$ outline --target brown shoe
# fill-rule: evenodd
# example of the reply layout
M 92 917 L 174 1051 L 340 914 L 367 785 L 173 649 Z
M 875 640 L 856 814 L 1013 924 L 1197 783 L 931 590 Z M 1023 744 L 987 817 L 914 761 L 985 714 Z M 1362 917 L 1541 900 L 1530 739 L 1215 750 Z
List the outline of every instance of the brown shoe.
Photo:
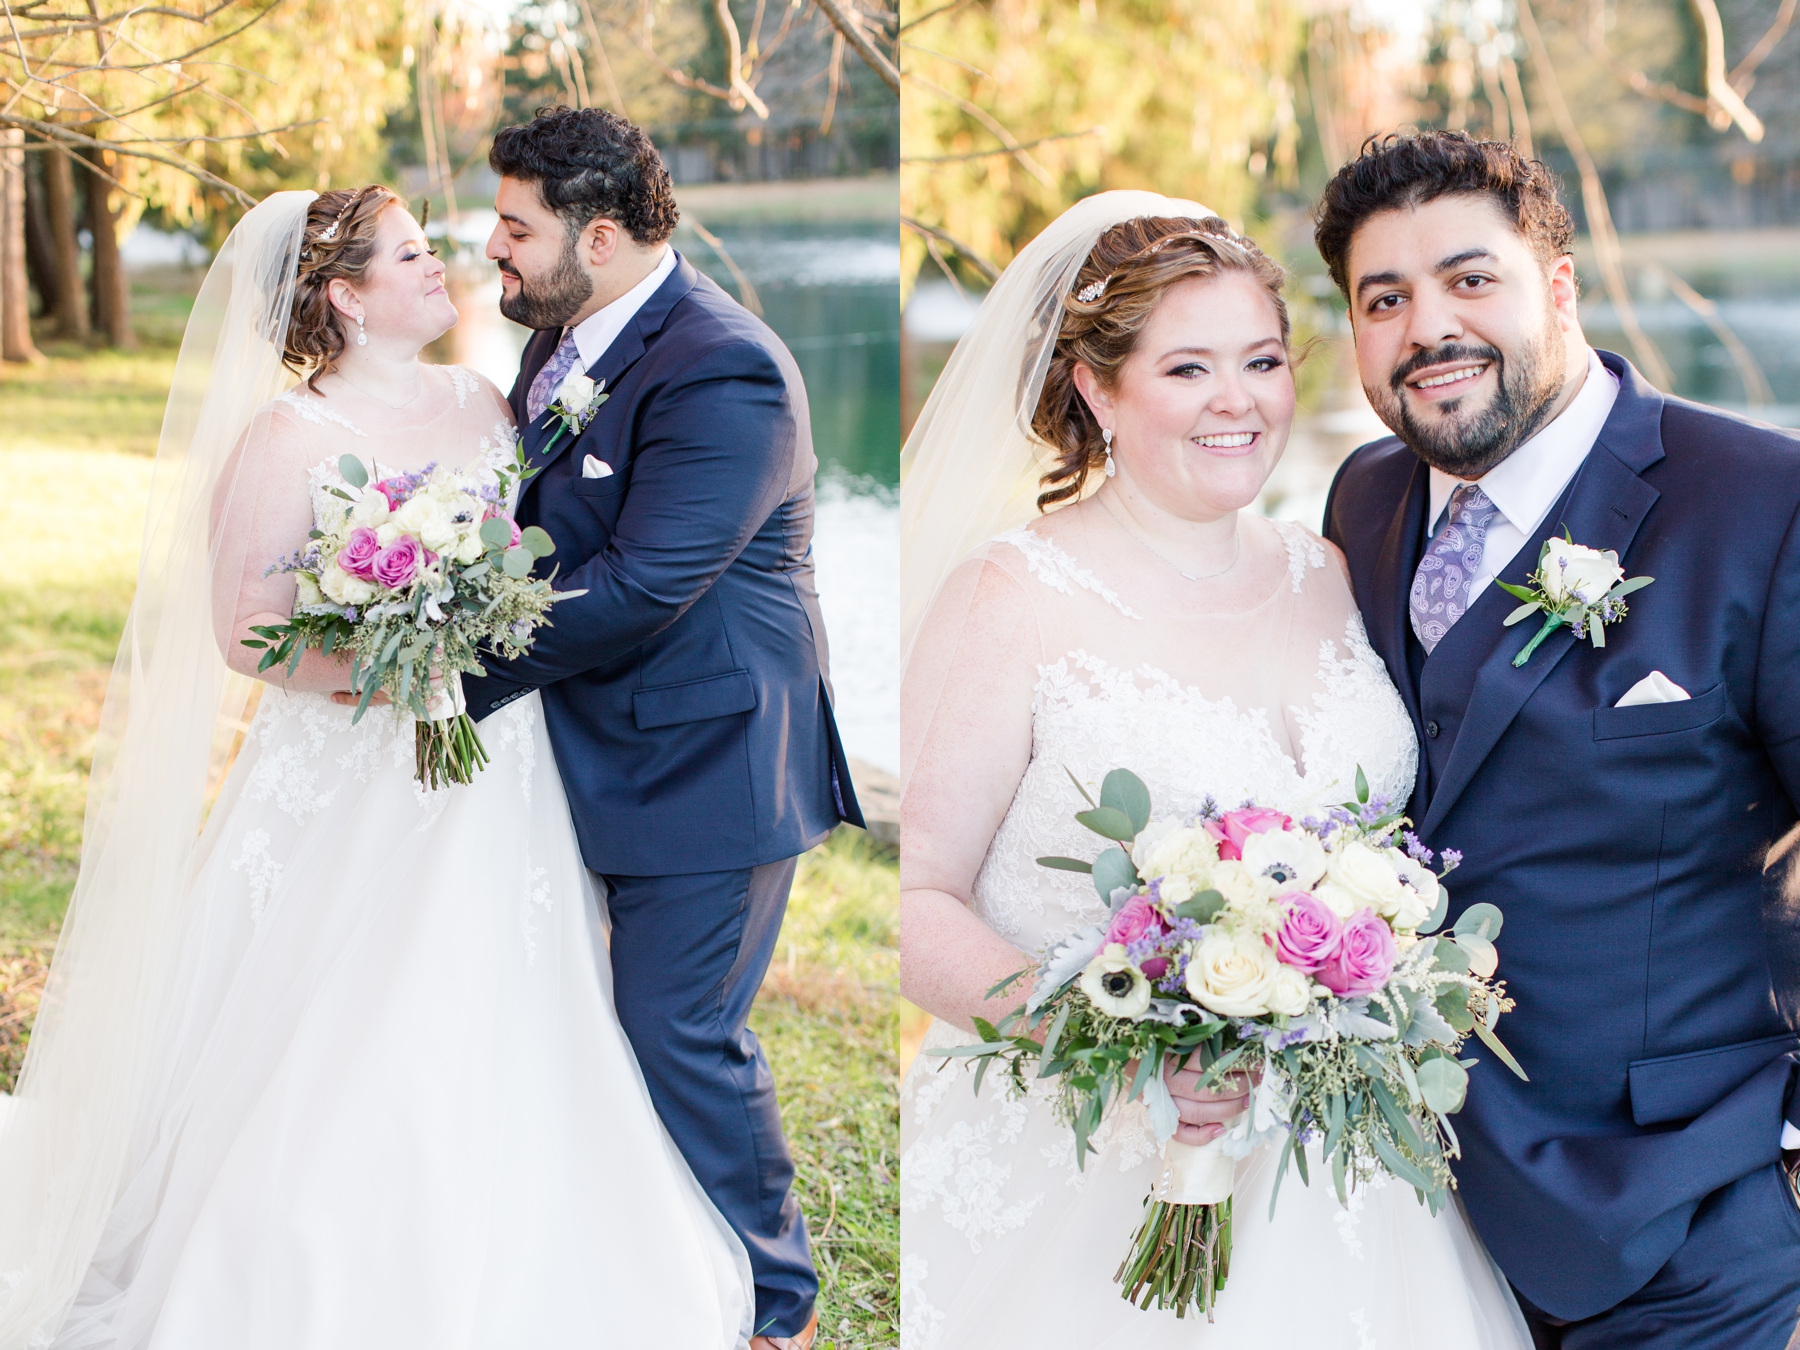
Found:
M 759 1335 L 750 1338 L 750 1350 L 811 1350 L 818 1330 L 818 1315 L 816 1309 L 806 1326 L 798 1333 L 791 1337 Z

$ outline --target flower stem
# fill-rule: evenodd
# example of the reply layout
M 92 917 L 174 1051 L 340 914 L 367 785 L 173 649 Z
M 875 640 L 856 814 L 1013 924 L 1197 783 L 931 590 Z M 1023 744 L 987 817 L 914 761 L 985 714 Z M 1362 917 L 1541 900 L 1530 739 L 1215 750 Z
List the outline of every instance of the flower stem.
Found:
M 1212 1322 L 1214 1305 L 1228 1278 L 1232 1239 L 1232 1200 L 1206 1205 L 1176 1205 L 1152 1199 L 1146 1202 L 1145 1215 L 1128 1255 L 1114 1277 L 1124 1287 L 1123 1298 L 1141 1308 L 1173 1309 L 1181 1319 L 1190 1306 L 1200 1308 Z
M 1546 614 L 1543 625 L 1513 660 L 1513 667 L 1522 667 L 1543 641 L 1558 627 L 1564 623 L 1561 614 Z

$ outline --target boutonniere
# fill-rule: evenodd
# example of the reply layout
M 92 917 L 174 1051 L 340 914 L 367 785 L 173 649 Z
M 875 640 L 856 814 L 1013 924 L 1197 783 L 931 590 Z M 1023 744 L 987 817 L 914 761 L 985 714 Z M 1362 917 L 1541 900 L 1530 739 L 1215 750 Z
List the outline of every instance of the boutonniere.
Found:
M 595 381 L 579 370 L 572 370 L 559 385 L 555 397 L 547 406 L 546 411 L 560 420 L 561 425 L 541 453 L 546 453 L 554 447 L 564 432 L 579 436 L 593 419 L 599 408 L 611 396 L 605 392 L 605 380 Z
M 1545 615 L 1542 627 L 1511 662 L 1516 668 L 1524 665 L 1539 645 L 1558 627 L 1568 625 L 1578 640 L 1585 637 L 1596 647 L 1605 646 L 1604 627 L 1623 619 L 1628 612 L 1623 597 L 1652 583 L 1654 578 L 1642 576 L 1626 580 L 1616 552 L 1597 550 L 1573 543 L 1565 527 L 1564 538 L 1548 538 L 1542 546 L 1538 568 L 1528 579 L 1525 587 L 1497 581 L 1504 590 L 1525 602 L 1504 621 L 1509 627 L 1540 611 Z

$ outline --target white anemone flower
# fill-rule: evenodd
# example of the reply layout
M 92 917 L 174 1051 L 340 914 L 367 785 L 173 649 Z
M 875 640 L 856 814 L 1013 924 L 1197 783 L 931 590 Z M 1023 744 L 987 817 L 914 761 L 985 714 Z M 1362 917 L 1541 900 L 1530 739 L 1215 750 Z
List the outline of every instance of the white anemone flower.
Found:
M 1121 1019 L 1137 1019 L 1148 1009 L 1151 1001 L 1150 982 L 1128 957 L 1123 944 L 1108 944 L 1085 968 L 1079 980 L 1080 989 L 1101 1012 Z

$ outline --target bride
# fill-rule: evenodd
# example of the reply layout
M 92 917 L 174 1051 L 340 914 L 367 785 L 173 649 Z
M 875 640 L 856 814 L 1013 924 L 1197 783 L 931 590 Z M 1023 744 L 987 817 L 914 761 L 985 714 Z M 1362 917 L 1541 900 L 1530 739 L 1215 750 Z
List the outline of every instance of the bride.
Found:
M 1079 203 L 1024 249 L 984 302 L 912 435 L 904 463 L 903 990 L 937 1018 L 902 1087 L 902 1333 L 905 1350 L 1289 1346 L 1516 1350 L 1531 1342 L 1504 1283 L 1454 1206 L 1433 1218 L 1404 1184 L 1363 1186 L 1341 1207 L 1328 1185 L 1287 1183 L 1270 1218 L 1271 1149 L 1238 1164 L 1231 1277 L 1211 1323 L 1132 1307 L 1112 1280 L 1162 1163 L 1142 1102 L 1113 1108 L 1080 1171 L 1069 1128 L 1053 1120 L 1047 1095 L 1012 1101 L 996 1073 L 976 1096 L 966 1073 L 930 1051 L 973 1041 L 973 1017 L 997 1021 L 1018 998 L 984 999 L 987 989 L 1102 911 L 1088 877 L 1037 867 L 1036 857 L 1092 853 L 1071 774 L 1095 793 L 1108 769 L 1129 767 L 1149 784 L 1159 816 L 1253 798 L 1294 812 L 1349 799 L 1359 764 L 1375 792 L 1406 799 L 1418 757 L 1409 718 L 1365 636 L 1337 551 L 1306 529 L 1246 513 L 1284 449 L 1296 404 L 1280 268 L 1200 206 L 1138 192 L 1110 192 Z M 1181 1140 L 1202 1144 L 1243 1107 L 1244 1090 L 1199 1092 L 1193 1074 L 1166 1074 L 1182 1112 Z
M 746 1342 L 751 1307 L 746 1256 L 661 1127 L 611 1005 L 603 912 L 582 865 L 534 692 L 482 726 L 491 762 L 472 785 L 430 793 L 414 782 L 411 722 L 378 708 L 358 722 L 330 696 L 350 686 L 346 662 L 310 652 L 294 673 L 267 671 L 253 720 L 241 722 L 256 665 L 247 629 L 291 613 L 294 583 L 265 572 L 333 508 L 343 454 L 395 474 L 438 461 L 492 473 L 512 456 L 515 432 L 505 400 L 480 376 L 418 358 L 457 319 L 421 230 L 388 190 L 276 193 L 239 222 L 206 277 L 184 339 L 159 451 L 136 598 L 109 689 L 92 781 L 82 868 L 13 1108 L 0 1132 L 0 1350 L 318 1350 L 664 1344 L 724 1350 Z M 238 731 L 243 746 L 221 786 L 214 777 Z

